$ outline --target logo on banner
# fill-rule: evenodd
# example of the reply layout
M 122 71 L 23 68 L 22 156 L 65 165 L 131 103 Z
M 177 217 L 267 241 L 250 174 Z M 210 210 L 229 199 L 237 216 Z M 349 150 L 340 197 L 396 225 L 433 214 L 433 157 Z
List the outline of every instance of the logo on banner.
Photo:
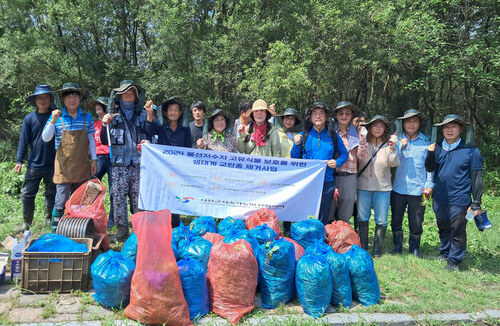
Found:
M 186 197 L 180 198 L 182 197 L 175 196 L 176 198 L 177 199 L 183 203 L 188 203 L 192 200 L 194 200 L 194 198 L 192 197 Z

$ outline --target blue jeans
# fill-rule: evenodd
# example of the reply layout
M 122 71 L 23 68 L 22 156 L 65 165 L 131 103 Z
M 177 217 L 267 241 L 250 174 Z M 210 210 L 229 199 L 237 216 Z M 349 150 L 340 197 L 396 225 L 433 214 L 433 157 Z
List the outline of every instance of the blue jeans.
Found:
M 109 155 L 97 155 L 97 171 L 95 175 L 98 179 L 102 181 L 103 176 L 108 173 L 108 192 L 110 195 L 110 209 L 108 218 L 108 222 L 109 226 L 114 226 L 113 211 L 113 207 L 112 184 L 112 169 L 110 160 Z
M 388 216 L 390 201 L 390 197 L 391 191 L 372 191 L 360 190 L 358 189 L 357 207 L 358 215 L 358 221 L 363 222 L 369 221 L 371 214 L 371 209 L 373 205 L 375 221 L 377 225 L 387 226 L 388 222 Z
M 433 203 L 433 207 L 436 217 L 437 224 L 439 232 L 439 236 L 441 244 L 439 248 L 440 253 L 447 256 L 447 260 L 456 263 L 461 263 L 466 250 L 466 239 L 467 241 L 466 230 L 467 220 L 465 217 L 468 206 L 454 206 L 438 202 L 434 200 Z

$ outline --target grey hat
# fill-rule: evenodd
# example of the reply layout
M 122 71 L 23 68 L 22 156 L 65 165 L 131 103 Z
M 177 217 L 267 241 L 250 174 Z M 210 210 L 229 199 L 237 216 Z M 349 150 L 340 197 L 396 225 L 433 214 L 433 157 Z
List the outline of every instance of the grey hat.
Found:
M 402 117 L 398 117 L 395 119 L 400 120 L 402 120 L 410 118 L 414 116 L 417 116 L 421 119 L 419 120 L 424 120 L 425 118 L 424 114 L 415 109 L 409 109 L 405 111 L 403 116 Z
M 389 128 L 391 124 L 385 116 L 381 115 L 376 115 L 372 117 L 372 118 L 369 122 L 365 122 L 363 125 L 366 127 L 367 127 L 373 123 L 377 121 L 381 121 L 382 122 Z
M 333 110 L 333 114 L 335 115 L 338 110 L 344 108 L 349 108 L 352 110 L 353 114 L 353 116 L 357 116 L 360 110 L 357 107 L 357 106 L 352 103 L 348 101 L 342 101 L 337 104 L 337 105 Z
M 48 85 L 36 85 L 34 93 L 29 95 L 26 97 L 26 101 L 30 103 L 32 105 L 36 107 L 35 99 L 37 95 L 47 94 L 51 95 L 53 98 L 53 93 L 54 93 Z
M 106 111 L 108 104 L 108 97 L 99 97 L 95 100 L 93 100 L 88 103 L 87 106 L 91 108 L 95 108 L 96 103 L 97 104 L 101 104 L 104 106 L 104 110 Z
M 445 116 L 443 122 L 435 124 L 433 125 L 436 126 L 443 126 L 449 123 L 454 122 L 458 123 L 463 126 L 466 126 L 467 124 L 466 122 L 462 120 L 461 116 L 454 114 L 450 114 Z
M 69 82 L 70 83 L 65 83 L 61 89 L 57 90 L 57 92 L 60 96 L 61 95 L 65 92 L 72 91 L 78 92 L 80 95 L 81 96 L 81 100 L 84 100 L 87 96 L 87 90 L 83 88 L 80 88 L 78 84 L 77 83 Z
M 299 125 L 301 122 L 300 116 L 299 112 L 295 109 L 291 108 L 287 108 L 282 115 L 277 115 L 277 117 L 281 117 L 283 120 L 283 117 L 287 116 L 291 116 L 295 117 L 295 126 Z
M 143 89 L 138 85 L 133 82 L 135 81 L 129 80 L 122 80 L 119 87 L 111 90 L 115 91 L 116 95 L 120 95 L 124 93 L 130 89 L 131 88 L 135 88 L 136 92 L 136 94 L 137 98 Z

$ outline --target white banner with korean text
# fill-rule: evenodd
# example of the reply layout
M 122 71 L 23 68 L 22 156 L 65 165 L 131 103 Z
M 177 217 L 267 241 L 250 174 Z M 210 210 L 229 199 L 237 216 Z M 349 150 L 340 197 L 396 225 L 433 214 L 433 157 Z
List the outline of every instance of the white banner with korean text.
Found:
M 326 166 L 325 161 L 268 157 L 159 145 L 147 144 L 142 146 L 139 205 L 141 209 L 153 211 L 164 209 L 170 209 L 172 213 L 200 216 L 211 216 L 219 218 L 231 217 L 243 219 L 251 215 L 261 208 L 269 208 L 277 214 L 279 220 L 290 221 L 298 221 L 306 219 L 308 215 L 318 216 Z

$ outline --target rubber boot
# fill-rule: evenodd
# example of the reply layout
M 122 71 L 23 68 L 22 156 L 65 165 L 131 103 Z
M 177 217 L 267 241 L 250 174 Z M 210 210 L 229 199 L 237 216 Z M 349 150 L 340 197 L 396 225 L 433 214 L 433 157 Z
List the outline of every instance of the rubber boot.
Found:
M 403 231 L 394 231 L 393 233 L 393 237 L 394 249 L 392 252 L 392 254 L 400 254 L 402 253 L 403 237 Z
M 284 221 L 283 224 L 283 229 L 284 233 L 286 236 L 290 236 L 291 234 L 291 222 L 287 221 Z
M 361 245 L 364 250 L 367 250 L 368 246 L 368 232 L 369 226 L 368 221 L 364 222 L 360 221 L 358 221 L 358 237 L 359 235 Z
M 420 249 L 420 236 L 411 236 L 410 234 L 409 243 L 409 250 L 410 254 L 417 256 L 418 258 L 422 258 L 422 256 L 419 249 Z
M 383 226 L 377 224 L 375 230 L 374 239 L 374 243 L 373 256 L 374 258 L 378 258 L 382 255 L 381 248 L 385 237 L 387 226 Z
M 25 231 L 29 230 L 33 220 L 34 213 L 27 213 L 23 214 L 23 219 L 24 221 L 22 225 L 15 229 L 14 233 L 21 233 Z
M 62 218 L 64 214 L 64 210 L 59 211 L 54 208 L 52 211 L 51 222 L 51 232 L 54 233 L 55 233 L 56 230 L 60 219 Z
M 45 225 L 46 226 L 47 226 L 51 225 L 52 217 L 52 210 L 50 208 L 46 207 L 44 209 Z
M 129 230 L 128 227 L 118 227 L 118 229 L 117 233 L 109 238 L 110 242 L 125 242 L 127 239 L 129 234 Z

